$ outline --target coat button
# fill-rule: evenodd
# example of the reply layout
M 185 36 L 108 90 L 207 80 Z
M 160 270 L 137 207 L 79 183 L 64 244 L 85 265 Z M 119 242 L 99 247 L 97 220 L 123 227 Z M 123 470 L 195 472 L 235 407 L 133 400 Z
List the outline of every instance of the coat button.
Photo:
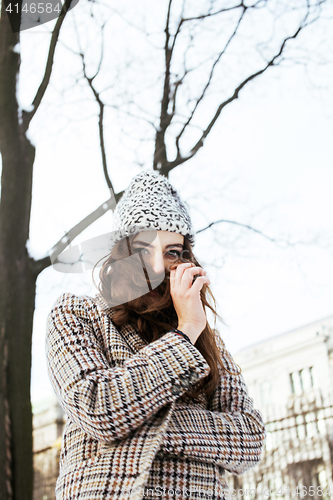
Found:
M 196 382 L 199 378 L 199 374 L 196 372 L 191 372 L 189 375 L 189 378 L 190 382 L 193 382 L 191 383 Z
M 190 387 L 190 383 L 187 377 L 183 376 L 179 376 L 180 383 L 181 385 L 184 389 L 188 389 Z
M 177 396 L 178 395 L 180 394 L 181 390 L 181 386 L 177 384 L 173 384 L 175 385 L 171 386 L 171 390 L 172 394 Z

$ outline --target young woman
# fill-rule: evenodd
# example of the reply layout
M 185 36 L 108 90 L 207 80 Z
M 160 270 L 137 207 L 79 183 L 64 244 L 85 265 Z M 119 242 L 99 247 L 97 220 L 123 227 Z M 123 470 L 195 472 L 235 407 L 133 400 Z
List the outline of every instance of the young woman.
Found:
M 176 498 L 223 500 L 230 497 L 224 475 L 226 470 L 234 474 L 242 473 L 259 462 L 265 431 L 261 415 L 254 407 L 239 369 L 226 349 L 218 333 L 207 323 L 206 308 L 216 313 L 207 296 L 215 302 L 209 287 L 210 281 L 193 254 L 194 233 L 190 218 L 177 193 L 167 180 L 156 172 L 144 172 L 134 178 L 118 204 L 115 213 L 116 229 L 111 238 L 110 253 L 100 271 L 99 293 L 95 298 L 63 294 L 57 301 L 48 318 L 47 355 L 50 377 L 56 393 L 68 417 L 63 437 L 56 500 L 104 500 L 111 499 L 128 500 Z

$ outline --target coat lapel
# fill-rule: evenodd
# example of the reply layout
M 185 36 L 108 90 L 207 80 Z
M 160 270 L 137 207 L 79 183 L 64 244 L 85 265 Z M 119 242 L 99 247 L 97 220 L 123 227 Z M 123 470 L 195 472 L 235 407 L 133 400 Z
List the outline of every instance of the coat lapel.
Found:
M 123 448 L 128 448 L 128 456 L 134 456 L 136 461 L 135 467 L 136 473 L 124 479 L 120 489 L 119 498 L 126 500 L 141 500 L 144 493 L 144 487 L 147 481 L 153 460 L 160 447 L 175 406 L 175 401 L 162 408 L 130 437 L 122 445 Z M 107 359 L 111 366 L 122 366 L 125 360 L 137 353 L 144 347 L 148 345 L 130 325 L 124 325 L 118 329 L 112 322 L 112 308 L 109 308 L 99 293 L 94 299 L 101 309 L 101 314 L 103 322 L 103 338 L 105 346 Z M 105 447 L 111 449 L 118 446 L 117 442 Z
M 138 353 L 141 349 L 147 345 L 147 342 L 142 339 L 132 326 L 128 325 L 124 325 L 120 327 L 116 327 L 112 322 L 113 310 L 106 303 L 99 293 L 95 298 L 95 301 L 101 310 L 101 314 L 103 325 L 103 329 L 102 333 L 106 357 L 111 366 L 122 366 L 126 359 Z

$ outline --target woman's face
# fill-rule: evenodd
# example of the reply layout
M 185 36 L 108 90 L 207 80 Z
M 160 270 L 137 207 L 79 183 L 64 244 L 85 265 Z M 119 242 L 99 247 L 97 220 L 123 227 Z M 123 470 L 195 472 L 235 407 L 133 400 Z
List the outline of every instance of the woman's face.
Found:
M 149 270 L 148 273 L 153 290 L 146 295 L 151 298 L 157 297 L 159 295 L 155 288 L 164 278 L 170 271 L 170 267 L 181 257 L 184 249 L 184 236 L 180 234 L 167 231 L 159 231 L 155 231 L 157 235 L 152 242 L 152 231 L 144 231 L 139 233 L 134 239 L 132 243 L 132 247 L 134 252 L 140 251 L 146 266 Z
M 145 261 L 156 275 L 164 274 L 166 270 L 169 271 L 170 266 L 181 256 L 184 248 L 184 236 L 180 234 L 167 231 L 156 231 L 157 235 L 154 241 L 151 241 L 151 231 L 143 231 L 136 235 L 132 243 L 133 250 L 141 252 Z

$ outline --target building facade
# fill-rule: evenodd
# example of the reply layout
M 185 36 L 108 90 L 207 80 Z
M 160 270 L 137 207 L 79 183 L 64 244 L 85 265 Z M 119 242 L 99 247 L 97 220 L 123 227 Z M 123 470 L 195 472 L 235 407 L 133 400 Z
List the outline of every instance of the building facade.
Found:
M 34 500 L 55 500 L 55 483 L 58 476 L 60 447 L 62 433 L 65 421 L 65 415 L 55 397 L 44 400 L 33 406 L 33 448 L 34 452 L 33 456 L 34 464 Z
M 233 497 L 238 498 L 282 498 L 287 499 L 308 498 L 329 500 L 333 495 L 333 483 L 332 479 L 333 463 L 333 315 L 310 324 L 251 346 L 238 352 L 234 357 L 237 363 L 241 366 L 244 377 L 256 407 L 262 412 L 266 424 L 267 436 L 261 464 L 243 475 L 232 479 L 234 486 Z

